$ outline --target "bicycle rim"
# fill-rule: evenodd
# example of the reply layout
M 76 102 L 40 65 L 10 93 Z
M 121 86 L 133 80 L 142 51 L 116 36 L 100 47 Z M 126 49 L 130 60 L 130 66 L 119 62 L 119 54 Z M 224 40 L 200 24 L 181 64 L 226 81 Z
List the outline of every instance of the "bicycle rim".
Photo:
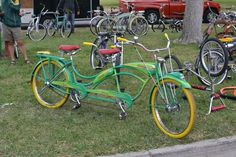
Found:
M 205 42 L 202 46 L 200 52 L 200 61 L 203 68 L 208 74 L 209 72 L 211 77 L 212 76 L 216 77 L 223 74 L 227 68 L 228 62 L 228 53 L 225 48 L 223 44 L 217 39 L 209 39 L 205 41 Z
M 35 25 L 31 30 L 30 28 L 29 34 L 29 38 L 34 41 L 39 41 L 44 39 L 46 35 L 47 32 L 45 26 L 41 25 L 43 24 L 38 24 L 38 29 Z
M 62 37 L 64 38 L 68 38 L 71 34 L 72 30 L 72 26 L 70 22 L 68 20 L 66 23 L 62 25 L 61 30 L 60 32 Z
M 161 64 L 164 65 L 166 65 L 166 70 L 169 74 L 169 72 L 174 72 L 172 71 L 178 72 L 182 69 L 182 65 L 180 61 L 176 56 L 172 55 L 168 55 L 163 58 L 166 60 L 165 64 Z M 164 69 L 163 71 L 165 71 Z
M 69 96 L 69 88 L 61 86 L 55 85 L 53 85 L 53 82 L 56 81 L 64 82 L 68 82 L 68 76 L 65 71 L 58 72 L 61 68 L 61 66 L 58 62 L 46 60 L 39 64 L 38 64 L 33 73 L 33 75 L 31 81 L 31 86 L 35 97 L 39 103 L 41 105 L 47 108 L 57 108 L 63 106 L 64 104 L 67 100 Z
M 195 119 L 196 109 L 194 100 L 192 95 L 189 89 L 181 88 L 179 83 L 174 80 L 170 79 L 166 79 L 162 81 L 161 80 L 159 85 L 155 87 L 151 95 L 151 109 L 154 120 L 156 124 L 163 133 L 173 138 L 182 138 L 188 135 L 192 129 Z
M 92 18 L 90 22 L 90 30 L 92 34 L 97 35 L 98 35 L 98 33 L 97 26 L 100 20 L 104 19 L 105 18 L 101 16 L 97 16 L 93 18 Z
M 203 84 L 207 86 L 210 86 L 211 80 L 210 82 L 209 78 L 209 74 L 206 73 L 201 66 L 200 62 L 199 57 L 197 57 L 195 63 L 195 72 L 200 76 L 197 76 L 198 80 Z M 212 80 L 214 84 L 214 85 L 218 85 L 222 83 L 225 79 L 226 78 L 228 73 L 228 69 L 226 69 L 226 70 L 222 75 L 215 77 L 211 77 L 210 79 L 212 79 Z
M 128 27 L 128 23 L 129 17 L 125 17 L 127 16 L 123 17 L 117 20 L 113 28 L 115 28 L 116 32 L 123 34 L 128 30 L 127 27 Z
M 112 32 L 114 24 L 114 21 L 111 19 L 103 19 L 99 21 L 97 27 L 98 34 L 99 33 L 104 32 Z
M 129 26 L 129 29 L 132 33 L 133 35 L 140 36 L 145 35 L 147 32 L 149 27 L 148 23 L 144 17 L 138 16 L 133 18 L 132 17 L 132 21 L 131 19 Z
M 157 25 L 156 29 L 162 32 L 164 32 L 165 28 L 165 25 L 162 23 L 161 23 Z M 154 29 L 155 29 L 155 28 L 154 27 Z
M 51 36 L 55 35 L 56 29 L 57 31 L 55 20 L 52 20 L 48 25 L 47 29 L 47 33 L 50 37 Z

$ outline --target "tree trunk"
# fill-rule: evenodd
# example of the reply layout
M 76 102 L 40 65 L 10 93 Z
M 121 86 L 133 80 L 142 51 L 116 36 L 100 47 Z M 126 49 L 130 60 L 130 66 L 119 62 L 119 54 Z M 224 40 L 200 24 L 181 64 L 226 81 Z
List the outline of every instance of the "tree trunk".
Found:
M 185 44 L 194 43 L 200 43 L 202 40 L 202 34 L 201 30 L 203 13 L 203 0 L 186 0 L 186 4 L 185 13 L 183 24 L 183 30 L 182 34 L 178 40 L 176 41 L 179 43 Z

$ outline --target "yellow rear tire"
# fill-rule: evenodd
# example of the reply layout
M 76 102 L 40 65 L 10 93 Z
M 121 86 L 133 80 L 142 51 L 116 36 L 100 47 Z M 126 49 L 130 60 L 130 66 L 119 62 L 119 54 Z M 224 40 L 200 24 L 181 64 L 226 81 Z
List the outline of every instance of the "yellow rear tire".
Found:
M 52 82 L 55 81 L 60 81 L 67 82 L 68 80 L 68 76 L 65 71 L 66 70 L 63 71 L 55 77 L 55 75 L 59 70 L 62 67 L 59 62 L 46 60 L 39 64 L 38 64 L 33 73 L 33 75 L 31 81 L 31 85 L 33 93 L 36 99 L 39 103 L 41 105 L 44 107 L 49 108 L 58 108 L 64 105 L 67 100 L 69 96 L 69 89 L 70 88 L 53 85 Z M 53 81 L 52 80 L 53 77 Z

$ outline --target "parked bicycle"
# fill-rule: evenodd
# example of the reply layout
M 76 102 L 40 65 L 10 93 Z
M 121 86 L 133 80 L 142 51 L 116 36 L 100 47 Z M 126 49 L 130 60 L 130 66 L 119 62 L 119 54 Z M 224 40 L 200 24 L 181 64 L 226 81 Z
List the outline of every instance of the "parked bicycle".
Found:
M 42 5 L 43 7 L 40 12 L 38 16 L 32 15 L 32 19 L 33 18 L 29 24 L 27 30 L 27 34 L 26 34 L 31 40 L 35 41 L 39 41 L 44 39 L 47 33 L 47 31 L 46 27 L 42 24 L 40 22 L 41 16 L 45 15 L 48 11 L 49 10 L 45 10 L 45 5 L 41 3 L 40 2 L 41 7 Z
M 71 35 L 72 31 L 72 25 L 70 21 L 69 21 L 67 17 L 67 13 L 63 10 L 62 12 L 63 12 L 61 16 L 61 13 L 57 12 L 54 13 L 55 18 L 53 20 L 52 18 L 50 22 L 48 22 L 47 32 L 49 36 L 54 36 L 57 31 L 59 31 L 61 36 L 61 37 L 66 38 L 67 38 Z
M 127 3 L 127 6 L 130 11 L 131 12 L 125 13 L 119 13 L 115 14 L 115 16 L 107 14 L 106 18 L 102 18 L 97 24 L 97 32 L 113 32 L 113 31 L 124 34 L 126 32 L 127 32 L 133 35 L 140 36 L 145 35 L 147 32 L 149 28 L 148 22 L 147 21 L 143 15 L 144 11 L 138 11 L 140 12 L 132 11 L 133 7 L 131 4 Z
M 140 96 L 147 83 L 151 80 L 153 82 L 153 86 L 150 91 L 151 93 L 149 99 L 150 107 L 154 121 L 163 133 L 173 138 L 182 138 L 189 134 L 193 126 L 195 119 L 195 101 L 190 91 L 191 87 L 183 78 L 182 74 L 177 72 L 169 73 L 165 71 L 165 59 L 158 57 L 156 53 L 169 49 L 170 41 L 168 40 L 167 47 L 159 49 L 148 49 L 136 40 L 132 41 L 122 38 L 118 38 L 119 41 L 122 41 L 126 44 L 130 44 L 142 48 L 148 52 L 153 53 L 154 59 L 154 63 L 144 62 L 128 63 L 121 65 L 112 67 L 92 76 L 86 76 L 81 74 L 81 72 L 76 70 L 73 61 L 73 56 L 76 55 L 80 47 L 73 45 L 67 45 L 59 47 L 60 52 L 69 56 L 69 60 L 59 57 L 53 56 L 49 54 L 38 54 L 39 61 L 36 65 L 32 74 L 31 84 L 34 95 L 39 104 L 47 108 L 57 108 L 63 106 L 69 97 L 70 96 L 77 101 L 77 106 L 81 105 L 80 100 L 86 98 L 105 101 L 115 104 L 120 108 L 121 112 L 118 116 L 122 119 L 124 119 L 126 115 L 126 109 L 130 108 L 135 100 Z M 120 84 L 124 80 L 118 81 L 117 76 L 127 76 L 136 79 L 139 83 L 135 94 L 133 95 L 121 90 Z M 109 79 L 114 79 L 116 83 L 116 88 L 113 90 L 101 88 L 101 85 Z M 107 53 L 107 51 L 113 55 L 119 54 L 119 49 L 104 49 L 102 53 Z M 87 83 L 83 82 L 77 82 L 76 77 L 86 80 L 91 80 Z M 138 72 L 142 76 L 138 76 L 129 70 Z M 85 42 L 85 45 L 93 46 L 93 43 Z M 120 72 L 115 71 L 117 68 L 122 69 Z M 141 55 L 138 50 L 137 53 Z
M 152 26 L 151 27 L 154 32 L 156 31 L 154 30 L 158 30 L 162 32 L 163 32 L 167 29 L 170 29 L 173 33 L 174 31 L 178 32 L 182 31 L 183 27 L 183 21 L 178 19 L 166 20 L 166 16 L 165 16 L 163 7 L 165 7 L 165 5 L 162 5 L 160 8 L 160 17 L 158 22 L 156 23 L 158 24 L 152 24 Z M 168 25 L 169 23 L 169 27 Z
M 229 70 L 232 70 L 233 73 L 236 73 L 236 39 L 234 38 L 220 38 L 222 39 L 211 38 L 204 42 L 204 43 L 200 51 L 200 61 L 202 66 L 205 71 L 210 73 L 213 76 L 219 76 L 223 74 L 228 73 Z

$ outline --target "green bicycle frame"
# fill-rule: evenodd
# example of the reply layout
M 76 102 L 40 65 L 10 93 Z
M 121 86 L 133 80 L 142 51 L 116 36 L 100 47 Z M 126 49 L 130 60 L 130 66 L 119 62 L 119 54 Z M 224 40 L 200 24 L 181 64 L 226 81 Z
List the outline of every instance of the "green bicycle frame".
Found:
M 175 72 L 163 74 L 160 67 L 160 64 L 156 63 L 142 62 L 129 63 L 120 65 L 106 69 L 95 75 L 87 76 L 83 75 L 77 71 L 73 63 L 73 59 L 69 60 L 63 59 L 65 58 L 44 54 L 37 54 L 39 61 L 35 68 L 40 64 L 47 60 L 49 65 L 51 61 L 58 62 L 61 66 L 60 70 L 56 72 L 49 82 L 55 86 L 61 86 L 69 88 L 69 93 L 65 91 L 60 91 L 69 94 L 74 90 L 80 93 L 81 98 L 89 98 L 93 99 L 100 100 L 112 103 L 117 103 L 117 99 L 123 101 L 127 106 L 127 108 L 130 108 L 135 100 L 139 97 L 151 78 L 154 82 L 154 87 L 159 86 L 159 81 L 165 79 L 172 79 L 176 81 L 180 84 L 182 88 L 192 88 L 182 77 L 184 76 L 181 73 Z M 136 79 L 141 82 L 140 87 L 135 94 L 131 96 L 129 93 L 121 92 L 120 87 L 120 83 L 117 76 L 123 76 L 123 75 L 131 77 Z M 99 85 L 108 79 L 114 77 L 116 80 L 117 91 L 104 89 L 99 89 Z M 66 72 L 68 76 L 68 82 L 56 81 L 56 77 L 62 72 Z M 77 78 L 91 80 L 87 83 L 82 83 L 77 81 Z M 142 77 L 134 73 L 129 72 L 129 70 L 138 72 Z M 117 71 L 118 68 L 121 69 L 119 73 Z M 49 79 L 45 75 L 45 80 Z M 46 73 L 46 69 L 44 68 L 45 73 Z M 91 96 L 90 94 L 96 94 Z M 102 95 L 100 97 L 96 95 Z M 112 98 L 106 98 L 110 96 Z M 34 71 L 32 75 L 33 77 Z

